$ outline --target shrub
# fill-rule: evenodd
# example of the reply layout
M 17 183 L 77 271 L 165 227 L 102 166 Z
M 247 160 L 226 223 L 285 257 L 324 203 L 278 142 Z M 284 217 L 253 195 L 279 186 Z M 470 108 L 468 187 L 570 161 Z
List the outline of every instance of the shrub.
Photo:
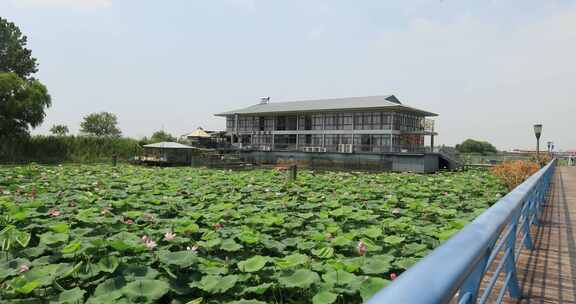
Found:
M 83 136 L 39 136 L 15 138 L 5 140 L 0 143 L 0 163 L 25 163 L 30 162 L 49 163 L 72 162 L 91 163 L 109 161 L 115 153 L 121 161 L 137 154 L 140 148 L 138 141 L 130 138 L 103 137 Z
M 532 175 L 538 171 L 540 167 L 536 162 L 531 161 L 519 160 L 514 161 L 509 161 L 503 162 L 496 166 L 491 169 L 492 173 L 499 178 L 507 186 L 510 191 L 519 185 Z

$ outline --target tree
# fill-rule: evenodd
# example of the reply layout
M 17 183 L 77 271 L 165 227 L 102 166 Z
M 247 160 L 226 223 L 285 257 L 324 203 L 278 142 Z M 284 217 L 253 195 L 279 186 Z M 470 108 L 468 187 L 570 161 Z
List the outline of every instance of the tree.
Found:
M 484 141 L 479 141 L 471 139 L 466 139 L 462 144 L 456 145 L 456 149 L 461 153 L 476 153 L 484 155 L 497 153 L 497 149 L 493 145 L 488 142 Z
M 36 59 L 31 56 L 31 50 L 26 48 L 27 41 L 27 37 L 23 35 L 19 28 L 14 24 L 0 17 L 0 71 L 5 72 L 13 72 L 21 78 L 26 79 L 28 78 L 38 70 Z
M 50 130 L 50 131 L 53 135 L 60 136 L 64 136 L 68 134 L 69 132 L 69 130 L 67 126 L 65 125 L 53 125 Z
M 36 127 L 42 123 L 45 117 L 45 109 L 51 106 L 51 98 L 45 86 L 30 76 L 37 71 L 36 59 L 31 56 L 31 51 L 26 48 L 27 38 L 23 35 L 16 25 L 0 17 L 0 138 L 12 137 L 16 138 L 28 134 L 29 129 Z
M 171 142 L 176 141 L 176 138 L 170 134 L 162 130 L 161 131 L 157 131 L 154 133 L 153 134 L 150 139 L 151 142 Z
M 118 123 L 116 115 L 108 112 L 102 112 L 98 113 L 93 113 L 85 116 L 81 124 L 81 133 L 101 137 L 105 136 L 118 137 L 121 135 L 121 131 L 117 126 Z
M 40 125 L 43 121 L 45 117 L 45 109 L 51 105 L 51 99 L 47 91 L 46 87 L 36 80 L 24 80 L 14 73 L 0 73 L 0 136 L 20 136 L 27 135 L 30 127 L 34 128 Z

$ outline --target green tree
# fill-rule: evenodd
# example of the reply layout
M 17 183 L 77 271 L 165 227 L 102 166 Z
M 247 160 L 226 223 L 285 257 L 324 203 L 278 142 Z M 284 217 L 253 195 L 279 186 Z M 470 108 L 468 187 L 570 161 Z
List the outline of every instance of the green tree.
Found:
M 93 113 L 85 116 L 81 124 L 81 133 L 82 133 L 99 137 L 109 136 L 112 137 L 119 137 L 121 134 L 121 132 L 117 125 L 118 123 L 116 115 L 108 112 L 102 112 L 98 113 Z
M 154 133 L 153 134 L 150 139 L 151 142 L 172 142 L 176 141 L 176 138 L 170 134 L 162 130 L 161 131 L 157 131 Z
M 69 132 L 69 130 L 67 126 L 65 125 L 53 125 L 50 130 L 50 131 L 53 135 L 60 136 L 64 136 L 68 134 Z
M 497 153 L 497 149 L 490 143 L 485 141 L 480 141 L 472 139 L 466 139 L 462 144 L 456 145 L 456 149 L 461 153 L 476 153 L 484 155 Z
M 23 35 L 19 28 L 14 24 L 0 17 L 0 72 L 12 72 L 24 79 L 28 78 L 37 71 L 37 64 L 36 59 L 31 56 L 31 50 L 26 48 L 27 41 L 27 37 Z
M 51 99 L 46 87 L 30 76 L 37 71 L 36 59 L 31 56 L 31 51 L 26 48 L 27 38 L 23 35 L 16 25 L 0 17 L 0 136 L 5 144 L 7 137 L 15 138 L 28 135 L 29 129 L 36 127 L 42 123 L 45 117 L 45 109 L 51 106 Z
M 36 80 L 24 80 L 14 73 L 0 73 L 0 137 L 5 136 L 10 137 L 27 135 L 30 127 L 34 128 L 40 125 L 43 121 L 45 117 L 45 109 L 51 105 L 51 99 L 45 86 Z

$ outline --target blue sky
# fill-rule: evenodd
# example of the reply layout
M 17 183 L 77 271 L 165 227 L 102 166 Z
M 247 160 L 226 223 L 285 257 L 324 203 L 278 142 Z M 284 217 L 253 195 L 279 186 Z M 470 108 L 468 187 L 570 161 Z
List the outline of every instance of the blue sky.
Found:
M 211 129 L 222 129 L 225 123 L 213 113 L 258 103 L 259 96 L 272 96 L 272 102 L 315 98 L 394 94 L 406 104 L 438 113 L 437 123 L 441 144 L 453 145 L 467 138 L 487 139 L 503 149 L 533 147 L 532 123 L 544 123 L 544 141 L 554 140 L 559 148 L 576 148 L 576 140 L 571 127 L 576 111 L 575 89 L 576 69 L 576 2 L 564 0 L 482 1 L 447 0 L 381 1 L 313 1 L 213 0 L 207 1 L 177 0 L 163 1 L 141 0 L 1 0 L 0 15 L 18 24 L 29 38 L 29 44 L 40 63 L 39 77 L 48 87 L 53 97 L 53 105 L 44 124 L 34 132 L 45 134 L 52 124 L 67 124 L 75 133 L 83 116 L 95 111 L 108 111 L 117 113 L 124 135 L 140 137 L 161 129 L 179 135 L 201 126 Z

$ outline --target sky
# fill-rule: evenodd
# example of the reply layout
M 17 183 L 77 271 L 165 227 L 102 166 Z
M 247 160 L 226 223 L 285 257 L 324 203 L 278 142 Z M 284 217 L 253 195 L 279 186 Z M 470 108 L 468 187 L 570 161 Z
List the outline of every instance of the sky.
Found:
M 553 141 L 558 149 L 576 149 L 576 139 L 573 130 L 576 112 L 576 1 L 560 0 L 367 0 L 363 1 L 267 0 L 0 0 L 0 15 L 17 24 L 28 37 L 29 45 L 40 64 L 36 77 L 46 84 L 54 102 L 45 121 L 34 133 L 45 134 L 53 124 L 65 124 L 76 134 L 83 116 L 93 112 L 108 111 L 117 114 L 123 134 L 134 137 L 148 136 L 160 129 L 179 136 L 200 127 L 217 130 L 225 127 L 224 119 L 212 114 L 258 103 L 260 96 L 270 96 L 272 102 L 321 98 L 394 94 L 405 104 L 436 113 L 437 144 L 454 145 L 468 138 L 490 141 L 500 149 L 533 148 L 535 144 L 532 124 L 543 123 L 542 142 Z

